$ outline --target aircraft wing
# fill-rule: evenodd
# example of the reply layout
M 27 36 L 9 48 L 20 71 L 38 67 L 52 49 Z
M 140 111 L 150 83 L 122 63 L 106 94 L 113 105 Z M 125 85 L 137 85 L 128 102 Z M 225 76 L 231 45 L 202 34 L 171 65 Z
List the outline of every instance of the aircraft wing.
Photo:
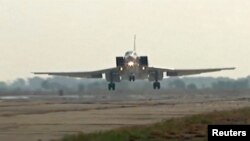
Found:
M 166 72 L 166 75 L 169 76 L 180 76 L 189 75 L 198 74 L 210 72 L 213 72 L 225 70 L 233 70 L 236 68 L 220 68 L 204 69 L 169 69 L 159 68 L 149 67 L 149 69 L 148 67 L 149 71 L 158 71 L 164 73 L 162 72 Z
M 64 76 L 72 77 L 85 78 L 102 78 L 102 74 L 107 73 L 113 72 L 117 71 L 117 68 L 110 68 L 108 69 L 99 70 L 95 71 L 81 72 L 34 72 L 34 74 L 45 74 L 49 75 Z

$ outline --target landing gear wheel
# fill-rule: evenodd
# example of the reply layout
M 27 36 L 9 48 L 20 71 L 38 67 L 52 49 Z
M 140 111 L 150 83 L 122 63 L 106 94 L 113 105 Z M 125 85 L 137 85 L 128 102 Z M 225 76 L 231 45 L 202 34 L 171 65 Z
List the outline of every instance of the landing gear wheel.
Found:
M 135 81 L 135 76 L 130 76 L 129 79 L 129 81 Z
M 153 88 L 156 89 L 160 89 L 160 82 L 157 81 L 153 83 Z
M 112 82 L 108 84 L 108 89 L 111 90 L 115 90 L 115 83 L 112 83 Z

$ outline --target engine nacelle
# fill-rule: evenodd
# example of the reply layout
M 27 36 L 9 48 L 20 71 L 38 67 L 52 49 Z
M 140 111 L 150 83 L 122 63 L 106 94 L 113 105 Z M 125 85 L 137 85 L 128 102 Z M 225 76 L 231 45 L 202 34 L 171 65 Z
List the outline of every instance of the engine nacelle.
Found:
M 107 81 L 110 82 L 120 82 L 121 81 L 120 74 L 112 72 L 113 73 L 106 73 L 105 76 Z
M 164 79 L 163 78 L 163 72 L 157 71 L 151 71 L 153 72 L 149 72 L 149 76 L 148 77 L 149 81 L 156 81 Z
M 118 67 L 122 67 L 126 64 L 125 63 L 124 57 L 116 57 L 116 66 Z
M 141 56 L 139 60 L 141 66 L 148 66 L 148 57 L 146 56 Z

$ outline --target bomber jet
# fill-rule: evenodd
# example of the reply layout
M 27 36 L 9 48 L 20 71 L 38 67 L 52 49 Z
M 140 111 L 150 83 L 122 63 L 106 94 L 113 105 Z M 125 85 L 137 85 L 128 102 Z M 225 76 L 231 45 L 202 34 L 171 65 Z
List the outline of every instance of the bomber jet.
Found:
M 108 86 L 108 90 L 115 90 L 116 86 L 115 87 L 115 82 L 119 82 L 123 80 L 133 81 L 141 79 L 148 79 L 149 81 L 153 81 L 153 89 L 160 89 L 160 81 L 165 77 L 181 76 L 197 74 L 226 70 L 232 70 L 236 69 L 234 67 L 228 68 L 221 68 L 199 69 L 172 69 L 164 68 L 150 67 L 148 61 L 148 57 L 146 56 L 138 56 L 136 52 L 136 35 L 134 38 L 134 49 L 131 51 L 127 51 L 124 56 L 117 56 L 116 59 L 116 67 L 105 69 L 95 71 L 83 72 L 36 72 L 33 74 L 43 74 L 61 76 L 75 77 L 82 78 L 94 78 L 96 79 L 101 78 L 99 79 L 104 78 L 109 82 Z

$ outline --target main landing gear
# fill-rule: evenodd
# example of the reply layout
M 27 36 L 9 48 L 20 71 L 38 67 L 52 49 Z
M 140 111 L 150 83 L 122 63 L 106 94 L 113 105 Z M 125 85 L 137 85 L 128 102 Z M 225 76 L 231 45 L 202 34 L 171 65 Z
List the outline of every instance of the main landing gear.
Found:
M 129 76 L 129 81 L 135 81 L 135 76 Z
M 153 83 L 153 88 L 156 89 L 160 89 L 160 82 L 157 81 Z
M 112 82 L 108 84 L 108 89 L 111 90 L 115 90 L 115 83 Z

